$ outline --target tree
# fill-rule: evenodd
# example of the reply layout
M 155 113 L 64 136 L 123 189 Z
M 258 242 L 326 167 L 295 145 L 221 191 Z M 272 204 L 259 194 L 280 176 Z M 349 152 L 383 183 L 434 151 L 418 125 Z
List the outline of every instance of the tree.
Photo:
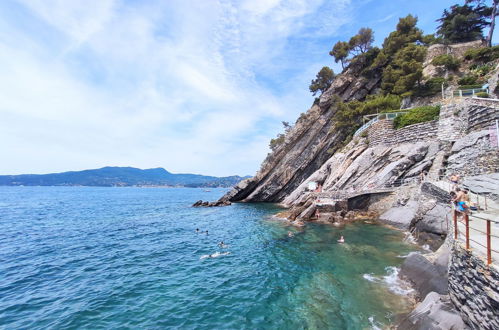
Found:
M 358 34 L 354 36 L 350 39 L 349 44 L 350 49 L 357 52 L 357 54 L 356 55 L 365 53 L 367 51 L 372 47 L 372 44 L 374 40 L 373 34 L 373 30 L 369 28 L 361 28 L 358 33 Z
M 326 66 L 325 66 L 317 73 L 316 78 L 317 79 L 312 80 L 309 89 L 313 96 L 315 96 L 319 90 L 321 94 L 331 85 L 333 81 L 335 76 L 333 70 Z
M 436 21 L 440 23 L 437 30 L 437 35 L 443 38 L 444 42 L 453 43 L 465 42 L 477 40 L 483 38 L 483 29 L 490 25 L 488 19 L 492 13 L 492 8 L 485 5 L 482 1 L 472 0 L 473 1 L 468 1 L 463 5 L 454 5 L 450 7 L 450 10 L 445 9 L 441 18 Z
M 495 27 L 495 18 L 497 15 L 497 7 L 499 3 L 499 0 L 493 0 L 492 10 L 490 18 L 490 27 L 487 39 L 487 44 L 490 48 L 492 45 L 492 40 L 493 34 Z
M 411 15 L 409 15 L 403 18 L 400 18 L 395 31 L 391 32 L 388 37 L 384 41 L 383 46 L 383 50 L 388 57 L 392 56 L 398 51 L 406 46 L 411 43 L 423 41 L 423 32 L 418 28 L 416 26 L 418 19 Z
M 345 66 L 345 65 L 348 61 L 347 59 L 349 55 L 350 50 L 350 46 L 348 42 L 339 41 L 334 45 L 332 50 L 329 53 L 329 55 L 334 57 L 336 63 L 341 62 L 342 67 L 344 70 Z
M 382 81 L 382 88 L 386 93 L 390 93 L 398 95 L 402 95 L 411 92 L 416 84 L 420 82 L 422 78 L 423 66 L 422 64 L 426 55 L 426 48 L 415 44 L 409 44 L 409 45 L 399 50 L 395 55 L 392 62 L 386 68 L 383 72 Z

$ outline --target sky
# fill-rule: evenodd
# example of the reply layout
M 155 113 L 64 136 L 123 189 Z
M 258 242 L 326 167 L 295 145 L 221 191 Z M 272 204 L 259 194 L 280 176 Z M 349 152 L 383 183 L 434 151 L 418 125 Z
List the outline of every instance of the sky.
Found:
M 142 168 L 162 167 L 174 173 L 193 173 L 221 176 L 254 174 L 269 151 L 268 141 L 283 130 L 281 121 L 293 122 L 312 105 L 313 98 L 307 88 L 317 72 L 326 64 L 337 72 L 341 69 L 328 54 L 335 42 L 348 39 L 362 27 L 372 27 L 378 45 L 394 29 L 398 19 L 410 13 L 419 17 L 419 26 L 427 33 L 433 33 L 443 10 L 459 0 L 238 0 L 3 0 L 0 4 L 0 174 L 47 173 L 113 166 L 130 166 Z

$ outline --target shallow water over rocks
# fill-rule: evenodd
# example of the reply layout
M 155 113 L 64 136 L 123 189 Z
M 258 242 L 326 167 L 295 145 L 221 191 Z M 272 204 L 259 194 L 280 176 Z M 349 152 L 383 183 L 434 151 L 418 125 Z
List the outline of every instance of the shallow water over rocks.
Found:
M 408 310 L 410 302 L 395 275 L 405 256 L 417 247 L 402 242 L 403 234 L 378 225 L 356 223 L 341 228 L 311 223 L 303 228 L 290 227 L 283 221 L 269 219 L 279 210 L 271 204 L 236 204 L 221 208 L 194 208 L 190 206 L 196 200 L 215 200 L 226 191 L 221 189 L 204 192 L 200 189 L 53 187 L 0 187 L 0 324 L 8 328 L 207 328 L 320 328 L 353 329 L 381 327 L 392 321 L 395 315 Z M 346 244 L 336 243 L 340 235 L 345 236 Z M 221 241 L 228 245 L 222 248 L 216 245 Z M 196 228 L 209 232 L 196 234 Z M 201 257 L 219 252 L 215 257 Z M 293 231 L 294 237 L 288 237 L 288 231 Z

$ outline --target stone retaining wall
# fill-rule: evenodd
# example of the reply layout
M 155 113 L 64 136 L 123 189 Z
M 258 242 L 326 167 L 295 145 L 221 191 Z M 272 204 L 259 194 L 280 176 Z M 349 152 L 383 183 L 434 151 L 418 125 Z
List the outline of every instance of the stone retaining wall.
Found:
M 471 254 L 471 252 L 464 249 L 459 242 L 455 242 L 453 248 L 451 259 L 449 265 L 449 292 L 452 302 L 460 312 L 461 316 L 465 322 L 473 328 L 478 329 L 499 329 L 499 272 L 493 266 L 489 267 L 479 258 Z
M 463 106 L 468 109 L 468 121 L 467 126 L 468 132 L 473 131 L 481 130 L 490 128 L 491 126 L 495 126 L 495 120 L 499 120 L 499 100 L 492 99 L 472 98 L 468 98 L 463 102 Z
M 464 99 L 455 99 L 452 103 L 441 106 L 439 118 L 438 136 L 438 140 L 450 142 L 455 141 L 465 135 L 467 130 L 468 124 L 468 113 L 465 109 L 463 105 Z
M 438 121 L 433 121 L 411 125 L 397 130 L 393 129 L 393 120 L 381 120 L 371 125 L 368 131 L 369 146 L 373 146 L 382 144 L 387 145 L 392 145 L 405 143 L 409 142 L 413 143 L 415 142 L 433 139 L 437 138 Z

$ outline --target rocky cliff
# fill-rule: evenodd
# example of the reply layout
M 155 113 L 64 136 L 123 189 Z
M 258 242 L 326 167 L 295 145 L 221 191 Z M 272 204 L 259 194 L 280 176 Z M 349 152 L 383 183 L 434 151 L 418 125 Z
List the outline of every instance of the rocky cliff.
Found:
M 374 92 L 380 81 L 380 76 L 369 79 L 360 76 L 361 66 L 353 66 L 336 78 L 331 86 L 309 110 L 298 119 L 293 127 L 286 133 L 284 142 L 271 152 L 264 161 L 260 169 L 254 177 L 239 183 L 235 188 L 222 198 L 223 201 L 264 202 L 280 202 L 326 162 L 341 146 L 346 136 L 344 130 L 335 130 L 333 118 L 336 111 L 335 100 L 341 100 L 346 101 L 363 99 L 367 95 Z
M 347 135 L 345 131 L 335 129 L 334 116 L 336 112 L 336 102 L 340 101 L 363 100 L 367 95 L 378 93 L 381 78 L 380 73 L 369 78 L 362 75 L 363 63 L 356 62 L 343 73 L 337 76 L 328 90 L 326 90 L 310 109 L 298 119 L 294 126 L 285 135 L 284 142 L 279 145 L 267 156 L 257 174 L 252 178 L 241 182 L 220 200 L 235 202 L 283 202 L 290 205 L 290 195 L 296 196 L 296 189 L 310 181 L 326 182 L 327 189 L 343 189 L 352 184 L 367 184 L 377 182 L 387 182 L 398 178 L 413 177 L 423 170 L 428 169 L 433 165 L 432 155 L 440 164 L 434 166 L 434 172 L 441 165 L 443 150 L 449 147 L 451 143 L 465 135 L 467 124 L 465 117 L 469 104 L 451 106 L 441 114 L 441 120 L 432 124 L 425 124 L 417 130 L 410 128 L 378 136 L 375 129 L 369 137 L 370 145 L 360 142 L 357 146 L 344 148 L 344 141 Z M 435 45 L 429 48 L 424 70 L 430 78 L 440 73 L 431 63 L 433 57 L 449 52 L 461 58 L 466 50 L 479 46 L 479 41 L 463 44 L 447 46 Z M 405 152 L 414 149 L 410 146 L 402 146 L 398 149 L 397 145 L 416 141 L 425 143 L 416 155 L 402 159 Z M 416 98 L 402 103 L 406 106 L 425 104 L 429 102 L 442 102 L 437 96 L 430 98 Z M 470 157 L 461 158 L 462 152 L 456 146 L 450 161 L 457 164 Z M 482 161 L 489 163 L 488 168 L 495 168 L 494 159 L 484 156 Z M 390 140 L 391 147 L 374 148 L 374 144 L 387 145 Z M 356 161 L 355 165 L 347 171 L 346 166 Z M 465 74 L 470 70 L 465 66 L 460 74 Z M 441 132 L 447 133 L 448 138 L 440 138 Z M 492 81 L 498 75 L 497 70 L 492 73 Z M 478 138 L 482 139 L 489 134 L 485 132 Z M 431 149 L 428 140 L 434 140 Z M 425 156 L 429 147 L 431 156 Z M 331 175 L 324 174 L 328 168 Z M 456 123 L 460 124 L 463 129 L 456 127 Z M 420 162 L 420 157 L 426 160 Z M 345 149 L 350 150 L 347 155 Z M 374 167 L 368 168 L 371 163 Z

